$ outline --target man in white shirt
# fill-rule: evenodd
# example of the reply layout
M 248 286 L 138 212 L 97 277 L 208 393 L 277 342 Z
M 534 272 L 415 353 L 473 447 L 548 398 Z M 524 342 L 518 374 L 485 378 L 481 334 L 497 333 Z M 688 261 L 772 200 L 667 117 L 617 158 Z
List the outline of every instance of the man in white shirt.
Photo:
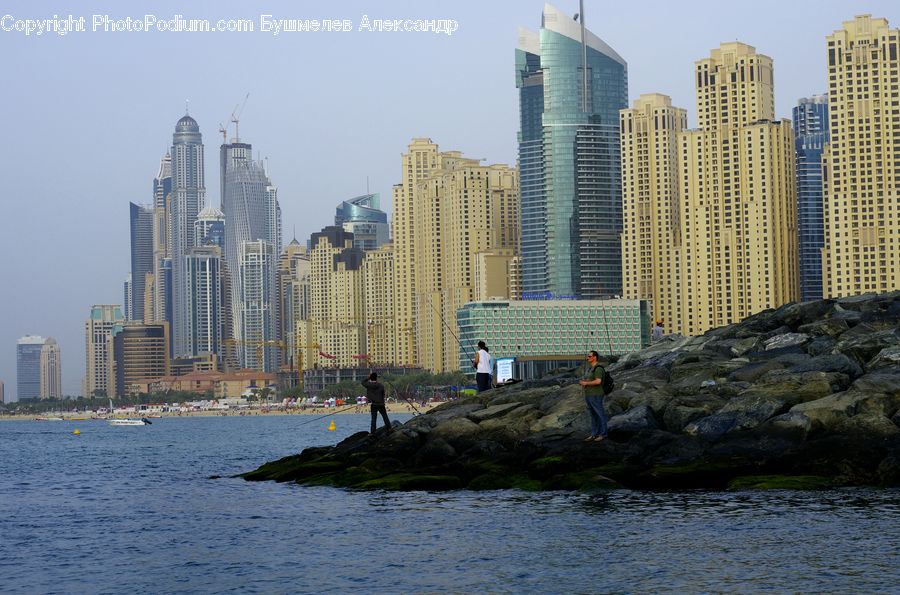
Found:
M 476 381 L 479 393 L 490 389 L 492 382 L 492 373 L 493 363 L 487 347 L 484 341 L 478 341 L 478 350 L 472 364 L 476 367 Z

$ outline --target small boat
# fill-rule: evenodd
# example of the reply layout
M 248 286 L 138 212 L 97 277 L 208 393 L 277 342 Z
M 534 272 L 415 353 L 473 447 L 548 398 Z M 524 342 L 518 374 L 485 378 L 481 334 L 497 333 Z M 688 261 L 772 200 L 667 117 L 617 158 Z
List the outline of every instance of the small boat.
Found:
M 152 423 L 148 419 L 144 418 L 136 419 L 127 418 L 125 419 L 108 419 L 110 425 L 115 426 L 136 426 L 151 425 Z

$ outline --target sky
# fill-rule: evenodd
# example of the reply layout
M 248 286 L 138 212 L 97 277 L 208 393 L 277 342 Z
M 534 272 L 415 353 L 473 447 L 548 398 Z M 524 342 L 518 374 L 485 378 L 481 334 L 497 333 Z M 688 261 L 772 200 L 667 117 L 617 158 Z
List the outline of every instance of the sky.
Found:
M 79 395 L 84 369 L 84 322 L 93 304 L 122 304 L 122 284 L 130 269 L 128 202 L 150 204 L 152 180 L 187 104 L 201 130 L 206 149 L 206 199 L 218 207 L 218 129 L 247 97 L 240 118 L 241 139 L 268 161 L 270 177 L 278 188 L 286 243 L 295 235 L 301 242 L 333 220 L 336 204 L 369 191 L 381 193 L 382 208 L 390 213 L 390 188 L 400 181 L 400 157 L 413 137 L 428 137 L 446 149 L 491 163 L 516 163 L 518 100 L 513 68 L 518 27 L 540 28 L 542 0 L 283 2 L 95 2 L 87 9 L 83 3 L 6 0 L 0 6 L 0 49 L 3 83 L 0 92 L 0 175 L 4 183 L 0 228 L 0 373 L 9 400 L 16 395 L 16 339 L 27 334 L 55 337 L 61 348 L 64 394 Z M 890 0 L 760 0 L 730 4 L 705 0 L 624 2 L 585 0 L 586 25 L 628 62 L 630 101 L 643 93 L 662 92 L 688 111 L 690 126 L 696 123 L 692 66 L 722 42 L 740 40 L 774 59 L 776 116 L 788 118 L 797 100 L 826 90 L 825 37 L 859 13 L 882 17 L 900 27 L 900 4 Z M 253 32 L 94 31 L 93 15 L 144 21 L 146 14 L 158 19 L 251 20 Z M 358 30 L 364 19 L 454 20 L 459 24 L 455 33 Z M 275 19 L 350 20 L 351 32 L 262 32 L 263 14 Z M 63 18 L 85 18 L 86 32 L 30 34 L 14 30 L 17 21 Z M 568 14 L 579 12 L 578 0 L 556 0 L 555 5 Z

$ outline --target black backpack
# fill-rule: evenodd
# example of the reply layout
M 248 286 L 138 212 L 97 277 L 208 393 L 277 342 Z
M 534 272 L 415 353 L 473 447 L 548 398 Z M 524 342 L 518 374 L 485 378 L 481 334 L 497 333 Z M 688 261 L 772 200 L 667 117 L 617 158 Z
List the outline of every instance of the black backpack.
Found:
M 612 376 L 604 366 L 602 369 L 603 371 L 601 381 L 601 386 L 604 392 L 604 395 L 608 395 L 614 390 L 615 384 Z

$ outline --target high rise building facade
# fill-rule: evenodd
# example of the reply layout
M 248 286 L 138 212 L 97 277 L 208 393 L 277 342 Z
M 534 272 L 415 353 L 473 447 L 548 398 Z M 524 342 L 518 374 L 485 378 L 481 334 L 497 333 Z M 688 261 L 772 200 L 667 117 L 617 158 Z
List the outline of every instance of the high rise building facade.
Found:
M 415 138 L 401 158 L 401 182 L 393 186 L 393 218 L 392 234 L 394 239 L 395 269 L 396 280 L 395 291 L 397 357 L 399 365 L 416 366 L 415 298 L 417 282 L 415 242 L 415 198 L 417 184 L 439 167 L 439 150 L 437 145 L 427 138 Z
M 672 106 L 669 96 L 658 94 L 645 94 L 635 101 L 632 108 L 621 111 L 623 210 L 622 254 L 623 258 L 623 294 L 625 298 L 647 300 L 652 310 L 651 315 L 668 329 L 680 331 L 682 327 L 682 301 L 681 270 L 682 264 L 681 205 L 679 201 L 679 134 L 687 128 L 687 110 Z
M 824 207 L 822 169 L 822 158 L 824 147 L 828 140 L 828 99 L 825 94 L 801 99 L 793 109 L 793 124 L 795 135 L 796 169 L 798 209 L 800 296 L 801 301 L 823 299 L 821 252 L 824 246 Z
M 481 165 L 479 160 L 464 158 L 458 151 L 439 152 L 439 166 L 421 180 L 414 190 L 414 231 L 416 291 L 414 295 L 417 364 L 436 373 L 457 370 L 459 345 L 456 339 L 456 311 L 466 303 L 476 299 L 478 283 L 477 264 L 480 254 L 497 250 L 514 251 L 518 244 L 518 171 L 505 165 Z
M 298 338 L 305 345 L 318 345 L 321 358 L 311 359 L 304 357 L 303 365 L 305 369 L 319 365 L 345 367 L 357 366 L 366 362 L 360 357 L 367 355 L 366 340 L 366 319 L 364 277 L 362 268 L 365 252 L 353 246 L 353 236 L 341 227 L 329 226 L 319 232 L 313 233 L 310 239 L 310 308 L 307 322 L 298 324 Z
M 171 332 L 172 324 L 172 292 L 171 269 L 172 231 L 171 202 L 172 192 L 172 158 L 169 152 L 161 160 L 157 174 L 153 181 L 154 218 L 153 225 L 153 262 L 152 279 L 145 280 L 145 307 L 143 319 L 146 322 L 169 322 Z M 170 331 L 170 342 L 173 335 Z M 148 292 L 147 286 L 152 287 Z
M 113 328 L 112 336 L 112 356 L 110 360 L 111 368 L 108 373 L 110 384 L 108 391 L 109 396 L 125 396 L 140 392 L 135 389 L 141 382 L 168 376 L 170 371 L 168 324 L 164 322 L 156 324 L 127 324 Z
M 126 320 L 133 320 L 132 307 L 133 288 L 132 275 L 130 272 L 126 277 L 123 283 L 123 303 L 124 315 Z
M 519 164 L 521 176 L 521 255 L 522 289 L 524 294 L 591 299 L 621 294 L 621 188 L 619 134 L 619 110 L 627 107 L 627 64 L 611 47 L 578 22 L 550 5 L 545 5 L 539 33 L 520 29 L 516 60 L 516 77 L 520 100 Z
M 6 400 L 5 393 L 5 384 L 1 379 L 0 381 L 0 404 L 3 404 L 7 402 Z
M 900 67 L 900 30 L 890 28 L 886 19 L 864 15 L 847 22 L 826 39 L 828 80 L 829 140 L 824 149 L 823 164 L 824 219 L 823 276 L 823 292 L 826 298 L 900 289 L 900 205 L 897 200 L 897 188 L 900 181 L 900 92 L 897 88 L 897 74 Z
M 40 383 L 41 387 L 40 396 L 41 399 L 61 399 L 63 395 L 61 383 L 61 358 L 59 345 L 54 338 L 50 337 L 45 340 L 42 347 L 40 357 Z
M 298 347 L 304 344 L 298 341 L 297 328 L 298 321 L 309 319 L 310 299 L 310 267 L 309 252 L 294 238 L 285 248 L 279 259 L 278 272 L 279 317 L 280 331 L 279 338 L 285 345 L 282 356 L 282 364 L 294 370 L 299 369 L 300 363 L 298 353 Z
M 652 299 L 654 317 L 664 320 L 664 329 L 694 336 L 710 329 L 735 322 L 764 309 L 780 306 L 799 297 L 797 214 L 793 131 L 788 120 L 775 121 L 772 60 L 744 43 L 729 42 L 712 51 L 711 56 L 695 64 L 699 129 L 684 130 L 684 111 L 672 107 L 665 95 L 642 96 L 633 109 L 622 111 L 623 180 L 626 228 L 623 234 L 625 297 Z
M 218 354 L 222 353 L 223 341 L 225 337 L 224 306 L 225 283 L 222 253 L 218 246 L 212 244 L 193 248 L 186 257 L 185 275 L 186 303 L 189 315 L 187 322 L 187 341 L 194 355 L 207 353 Z
M 272 344 L 263 348 L 267 356 L 257 361 L 258 344 L 278 340 L 278 307 L 277 260 L 281 253 L 281 214 L 277 196 L 277 188 L 273 186 L 262 163 L 252 160 L 252 145 L 235 140 L 231 143 L 222 145 L 220 151 L 223 187 L 221 208 L 225 216 L 225 254 L 231 289 L 231 319 L 233 339 L 236 344 L 238 365 L 243 368 L 253 368 L 265 371 L 275 371 L 279 360 L 278 350 Z
M 45 340 L 44 336 L 26 335 L 17 340 L 16 351 L 17 379 L 17 400 L 41 398 L 41 354 Z
M 126 322 L 120 306 L 116 305 L 94 305 L 91 309 L 90 317 L 85 321 L 85 377 L 83 389 L 85 396 L 109 396 L 111 380 L 110 375 L 112 352 L 112 339 L 114 332 L 120 329 Z
M 366 251 L 363 266 L 366 343 L 369 366 L 377 367 L 395 365 L 398 360 L 396 335 L 397 331 L 395 301 L 395 254 L 392 243 L 380 245 L 376 250 Z
M 172 185 L 170 203 L 171 235 L 172 303 L 172 331 L 175 356 L 194 355 L 190 339 L 189 325 L 190 313 L 188 305 L 186 257 L 195 244 L 195 221 L 205 202 L 204 146 L 198 124 L 191 116 L 185 115 L 177 122 L 171 151 Z
M 126 303 L 127 319 L 140 321 L 144 320 L 145 302 L 145 286 L 148 275 L 152 275 L 154 268 L 154 207 L 138 205 L 134 203 L 129 203 L 131 252 L 131 290 L 130 301 Z
M 378 194 L 366 194 L 343 202 L 337 207 L 335 217 L 335 225 L 343 227 L 345 231 L 352 233 L 354 238 L 354 247 L 364 250 L 374 250 L 389 240 L 389 228 L 387 214 L 380 210 L 380 199 Z

